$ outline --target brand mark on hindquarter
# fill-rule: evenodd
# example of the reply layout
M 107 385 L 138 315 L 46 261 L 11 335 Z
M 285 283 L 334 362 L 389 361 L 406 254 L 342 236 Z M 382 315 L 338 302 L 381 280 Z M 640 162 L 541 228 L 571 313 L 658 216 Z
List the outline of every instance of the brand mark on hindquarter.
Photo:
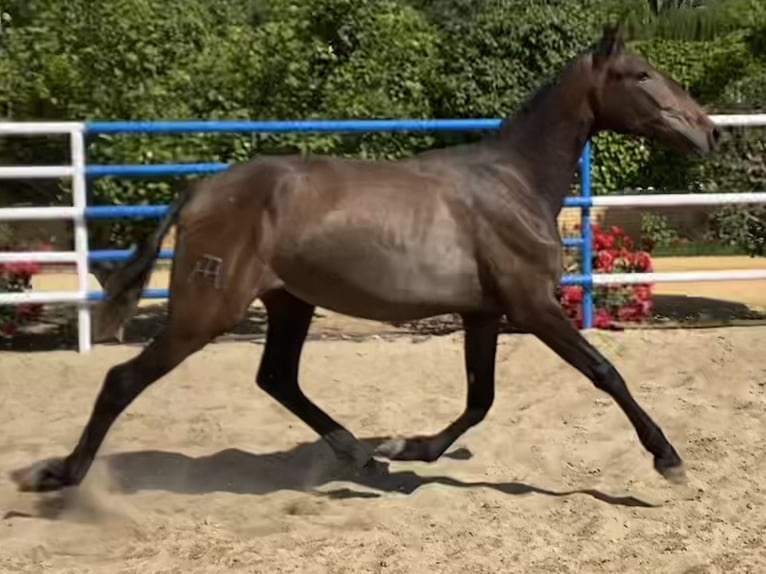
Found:
M 191 277 L 200 277 L 205 280 L 212 283 L 216 289 L 221 289 L 222 285 L 222 273 L 223 261 L 221 258 L 210 255 L 204 255 L 196 261 Z

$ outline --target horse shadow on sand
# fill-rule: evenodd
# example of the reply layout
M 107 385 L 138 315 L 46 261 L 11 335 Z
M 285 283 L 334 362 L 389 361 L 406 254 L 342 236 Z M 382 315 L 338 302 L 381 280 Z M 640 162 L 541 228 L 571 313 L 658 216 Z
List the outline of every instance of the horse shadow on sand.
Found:
M 388 463 L 379 461 L 373 472 L 357 472 L 343 471 L 336 461 L 332 452 L 321 438 L 313 442 L 302 443 L 289 450 L 258 454 L 232 448 L 209 455 L 194 457 L 175 452 L 152 450 L 124 452 L 100 456 L 98 460 L 107 467 L 114 488 L 125 495 L 147 490 L 156 490 L 182 494 L 196 495 L 223 492 L 238 494 L 262 495 L 285 490 L 310 493 L 331 499 L 376 498 L 389 494 L 410 495 L 423 486 L 436 484 L 459 489 L 489 488 L 505 494 L 517 496 L 532 494 L 563 498 L 578 494 L 586 495 L 605 503 L 619 506 L 652 508 L 657 506 L 632 496 L 614 496 L 595 489 L 556 491 L 519 482 L 465 481 L 447 476 L 435 475 L 422 475 L 410 470 L 391 471 Z M 445 454 L 443 458 L 466 460 L 473 456 L 467 448 L 459 448 Z M 385 440 L 381 437 L 361 441 L 371 448 Z

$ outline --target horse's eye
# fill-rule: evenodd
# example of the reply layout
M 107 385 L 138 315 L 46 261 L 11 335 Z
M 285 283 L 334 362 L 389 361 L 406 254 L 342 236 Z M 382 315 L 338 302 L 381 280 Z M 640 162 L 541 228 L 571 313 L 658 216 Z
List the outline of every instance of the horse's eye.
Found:
M 640 82 L 644 82 L 650 79 L 650 74 L 647 72 L 642 72 L 639 74 L 638 81 Z

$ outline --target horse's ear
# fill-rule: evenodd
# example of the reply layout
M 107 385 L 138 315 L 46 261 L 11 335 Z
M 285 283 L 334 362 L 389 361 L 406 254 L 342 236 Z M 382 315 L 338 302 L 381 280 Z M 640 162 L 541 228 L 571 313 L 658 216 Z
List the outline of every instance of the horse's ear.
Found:
M 597 45 L 594 51 L 594 58 L 599 62 L 612 58 L 618 55 L 623 51 L 625 46 L 624 29 L 619 23 L 612 25 L 606 25 L 603 30 L 602 36 Z

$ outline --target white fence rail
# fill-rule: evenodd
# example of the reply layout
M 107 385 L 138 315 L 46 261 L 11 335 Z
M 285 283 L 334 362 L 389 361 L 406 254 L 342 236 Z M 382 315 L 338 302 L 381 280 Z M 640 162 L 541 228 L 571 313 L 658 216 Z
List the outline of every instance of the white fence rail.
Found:
M 766 269 L 744 270 L 700 271 L 649 273 L 625 273 L 593 274 L 593 284 L 597 286 L 610 285 L 621 285 L 651 283 L 705 282 L 756 280 L 766 280 Z
M 91 350 L 91 325 L 88 292 L 88 237 L 85 217 L 86 199 L 85 151 L 84 136 L 86 124 L 79 122 L 0 122 L 0 135 L 69 135 L 71 164 L 66 166 L 0 166 L 0 179 L 23 178 L 72 178 L 73 205 L 69 207 L 28 207 L 0 209 L 0 221 L 43 220 L 69 219 L 74 222 L 75 251 L 43 252 L 0 252 L 0 263 L 17 262 L 72 263 L 77 266 L 78 290 L 69 292 L 44 292 L 0 293 L 0 304 L 47 303 L 78 305 L 78 346 L 80 353 Z M 608 207 L 631 208 L 655 206 L 689 206 L 766 203 L 766 193 L 677 194 L 596 196 L 591 199 L 592 207 Z M 757 270 L 695 271 L 667 273 L 593 274 L 593 285 L 744 280 L 766 280 L 766 269 Z M 711 115 L 711 120 L 719 126 L 766 127 L 766 114 Z
M 670 194 L 628 195 L 602 196 L 596 196 L 592 198 L 592 207 L 629 208 L 671 206 L 693 206 L 766 203 L 766 192 L 744 192 L 742 193 L 708 193 Z
M 0 304 L 45 303 L 72 303 L 78 306 L 78 347 L 80 352 L 88 352 L 91 347 L 91 327 L 90 308 L 88 304 L 88 237 L 85 210 L 87 204 L 85 170 L 85 145 L 84 140 L 85 124 L 78 122 L 0 122 L 0 135 L 69 135 L 71 165 L 67 166 L 29 166 L 0 168 L 0 178 L 70 178 L 72 182 L 73 207 L 10 208 L 0 209 L 0 221 L 69 219 L 73 221 L 75 232 L 75 252 L 10 252 L 0 253 L 0 262 L 5 263 L 22 261 L 48 263 L 76 263 L 78 288 L 76 292 L 58 293 L 46 292 L 0 293 Z

